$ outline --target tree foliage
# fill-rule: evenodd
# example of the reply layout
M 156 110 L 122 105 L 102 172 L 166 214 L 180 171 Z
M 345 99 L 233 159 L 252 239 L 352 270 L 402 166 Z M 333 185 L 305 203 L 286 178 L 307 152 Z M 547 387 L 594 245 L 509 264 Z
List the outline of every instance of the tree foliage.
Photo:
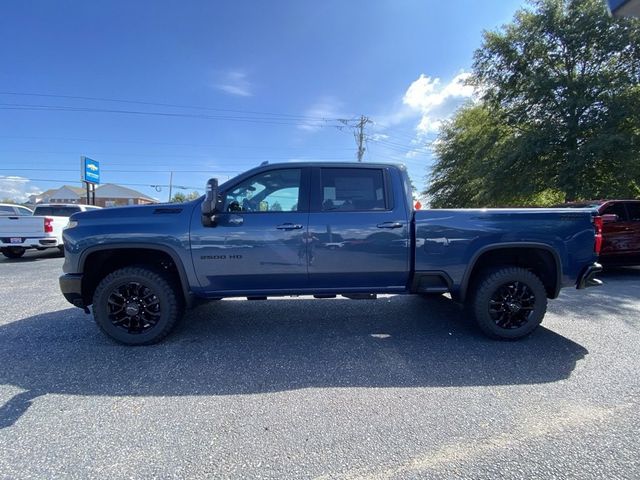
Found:
M 441 131 L 435 149 L 437 159 L 426 194 L 431 197 L 433 206 L 483 206 L 557 203 L 563 200 L 611 197 L 635 197 L 640 193 L 640 22 L 636 19 L 613 19 L 601 0 L 538 0 L 531 3 L 533 8 L 520 10 L 512 22 L 498 31 L 485 32 L 482 46 L 475 52 L 472 81 L 479 94 L 477 103 L 463 106 Z
M 192 191 L 191 193 L 185 194 L 181 192 L 178 192 L 171 198 L 170 203 L 182 203 L 197 199 L 202 195 L 196 191 Z

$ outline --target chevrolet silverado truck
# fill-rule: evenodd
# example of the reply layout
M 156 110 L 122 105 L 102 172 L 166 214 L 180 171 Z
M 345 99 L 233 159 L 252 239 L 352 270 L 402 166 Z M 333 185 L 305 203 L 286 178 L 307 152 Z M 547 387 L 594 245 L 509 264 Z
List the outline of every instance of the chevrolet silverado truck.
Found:
M 602 269 L 596 261 L 601 242 L 602 221 L 592 209 L 441 209 L 414 211 L 410 183 L 405 166 L 392 164 L 340 163 L 289 163 L 259 166 L 219 186 L 215 178 L 208 181 L 206 195 L 189 203 L 112 208 L 73 215 L 63 235 L 66 255 L 59 287 L 68 301 L 90 313 L 89 305 L 99 329 L 120 343 L 132 345 L 152 344 L 167 336 L 194 301 L 238 297 L 263 300 L 270 296 L 311 295 L 319 299 L 341 295 L 350 298 L 374 298 L 376 294 L 450 294 L 453 300 L 466 304 L 480 329 L 491 337 L 514 340 L 530 334 L 542 321 L 549 300 L 557 297 L 562 287 L 584 288 L 602 283 L 593 277 Z
M 63 253 L 63 245 L 62 232 L 64 227 L 68 222 L 69 217 L 74 213 L 97 209 L 101 207 L 73 204 L 42 204 L 36 206 L 31 215 L 0 215 L 0 250 L 5 257 L 13 259 L 22 257 L 27 249 L 44 250 L 48 248 L 57 248 Z

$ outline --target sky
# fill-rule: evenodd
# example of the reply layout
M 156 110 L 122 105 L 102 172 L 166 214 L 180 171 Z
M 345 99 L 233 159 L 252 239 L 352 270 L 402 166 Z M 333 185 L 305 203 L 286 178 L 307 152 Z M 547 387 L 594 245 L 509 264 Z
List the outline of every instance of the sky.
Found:
M 481 45 L 483 30 L 493 30 L 510 21 L 523 1 L 431 0 L 343 0 L 113 1 L 106 2 L 5 0 L 0 15 L 0 197 L 24 202 L 29 194 L 68 184 L 80 186 L 80 157 L 84 155 L 100 162 L 102 182 L 126 185 L 162 201 L 168 201 L 170 181 L 174 192 L 201 191 L 210 176 L 224 181 L 263 162 L 316 161 L 356 161 L 355 120 L 364 115 L 370 120 L 365 129 L 367 140 L 364 161 L 405 163 L 416 188 L 422 191 L 433 159 L 429 145 L 436 137 L 440 123 L 474 95 L 464 81 L 472 66 L 474 50 Z

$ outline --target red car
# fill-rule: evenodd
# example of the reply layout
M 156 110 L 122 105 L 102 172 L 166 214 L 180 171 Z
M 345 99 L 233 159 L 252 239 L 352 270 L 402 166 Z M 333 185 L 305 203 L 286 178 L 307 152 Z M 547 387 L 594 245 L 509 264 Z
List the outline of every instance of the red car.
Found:
M 602 236 L 603 242 L 600 254 L 599 262 L 606 266 L 617 265 L 621 266 L 640 265 L 640 200 L 601 200 L 595 201 L 578 202 L 562 205 L 564 207 L 587 208 L 585 207 L 597 208 L 600 215 L 607 215 L 604 220 Z

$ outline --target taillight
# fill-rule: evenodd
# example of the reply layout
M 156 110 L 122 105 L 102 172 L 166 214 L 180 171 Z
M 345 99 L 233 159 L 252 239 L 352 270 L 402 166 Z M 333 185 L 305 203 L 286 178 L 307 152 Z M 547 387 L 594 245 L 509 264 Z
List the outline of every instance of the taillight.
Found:
M 603 238 L 602 240 L 603 218 L 600 216 L 595 216 L 593 220 L 594 225 L 595 229 L 595 237 L 594 252 L 598 255 L 600 254 Z
M 44 220 L 44 232 L 47 233 L 53 233 L 53 219 L 48 217 L 45 217 Z

